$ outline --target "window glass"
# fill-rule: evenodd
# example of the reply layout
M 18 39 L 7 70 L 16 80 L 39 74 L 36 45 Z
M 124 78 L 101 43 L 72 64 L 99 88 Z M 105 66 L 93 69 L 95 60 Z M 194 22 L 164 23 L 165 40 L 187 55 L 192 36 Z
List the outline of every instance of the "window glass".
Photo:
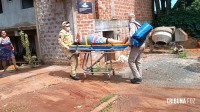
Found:
M 22 0 L 22 9 L 30 8 L 33 7 L 33 0 Z
M 0 1 L 0 13 L 3 13 L 2 3 L 1 0 Z

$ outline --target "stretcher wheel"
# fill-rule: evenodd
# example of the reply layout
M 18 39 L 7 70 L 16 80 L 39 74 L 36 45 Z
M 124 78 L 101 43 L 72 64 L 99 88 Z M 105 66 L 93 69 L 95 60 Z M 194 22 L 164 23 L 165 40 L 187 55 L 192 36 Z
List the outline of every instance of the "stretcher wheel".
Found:
M 115 75 L 115 71 L 113 70 L 112 69 L 113 77 Z
M 110 74 L 107 74 L 109 80 L 111 78 Z
M 91 71 L 91 75 L 94 75 L 93 70 L 94 69 L 89 70 Z
M 111 78 L 110 73 L 104 73 L 103 72 L 104 76 L 106 76 L 107 79 L 110 79 Z
M 115 75 L 115 72 L 113 68 L 112 71 L 111 69 L 109 74 L 113 76 Z
M 86 78 L 86 73 L 84 73 L 84 78 Z

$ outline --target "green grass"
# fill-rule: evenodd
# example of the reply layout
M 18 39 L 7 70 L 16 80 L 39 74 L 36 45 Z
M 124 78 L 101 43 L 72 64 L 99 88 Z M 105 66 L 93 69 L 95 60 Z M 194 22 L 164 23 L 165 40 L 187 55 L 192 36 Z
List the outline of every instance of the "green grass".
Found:
M 92 68 L 93 70 L 93 72 L 103 72 L 107 70 L 112 70 L 112 66 L 110 64 L 106 65 L 103 67 L 101 65 L 97 64 Z
M 105 107 L 105 108 L 100 111 L 101 112 L 107 112 L 112 108 L 112 104 L 109 104 L 109 105 Z
M 110 94 L 105 97 L 99 100 L 101 101 L 97 104 L 99 105 L 94 106 L 97 107 L 103 103 L 107 102 L 112 98 L 118 95 L 116 94 Z M 108 112 L 112 107 L 112 103 L 109 104 L 104 108 L 99 112 Z
M 118 94 L 111 94 L 101 99 L 100 102 L 102 103 L 106 102 Z
M 186 58 L 188 56 L 188 52 L 186 51 L 184 51 L 181 53 L 176 54 L 176 57 L 179 58 Z
M 107 102 L 112 98 L 116 96 L 118 94 L 111 94 L 105 97 L 100 100 L 101 104 L 105 102 Z M 108 112 L 112 107 L 112 103 L 111 103 L 108 105 L 99 112 Z

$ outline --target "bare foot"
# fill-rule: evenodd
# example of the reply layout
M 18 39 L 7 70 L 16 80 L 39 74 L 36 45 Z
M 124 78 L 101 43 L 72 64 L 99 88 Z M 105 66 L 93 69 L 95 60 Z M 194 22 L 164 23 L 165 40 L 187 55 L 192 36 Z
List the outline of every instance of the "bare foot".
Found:
M 128 42 L 129 38 L 127 37 L 125 37 L 123 41 L 124 45 L 125 44 Z
M 82 42 L 82 36 L 80 32 L 78 31 L 76 38 L 76 41 L 80 43 Z

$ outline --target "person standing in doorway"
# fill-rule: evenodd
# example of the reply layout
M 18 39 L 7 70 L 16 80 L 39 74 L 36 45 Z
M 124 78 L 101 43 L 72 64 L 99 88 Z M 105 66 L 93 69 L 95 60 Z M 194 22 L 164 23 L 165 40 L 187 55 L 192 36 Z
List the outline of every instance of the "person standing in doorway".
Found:
M 59 43 L 63 48 L 63 50 L 66 56 L 69 57 L 71 68 L 71 70 L 70 77 L 75 80 L 79 80 L 81 79 L 77 76 L 76 75 L 76 71 L 78 64 L 78 56 L 75 54 L 73 53 L 76 51 L 71 51 L 67 49 L 69 49 L 69 45 L 72 45 L 74 43 L 73 38 L 73 36 L 70 29 L 70 23 L 66 21 L 65 20 L 62 24 L 62 28 L 63 27 L 61 31 L 60 30 L 58 39 Z
M 6 31 L 2 31 L 1 33 L 0 42 L 0 47 L 1 51 L 0 54 L 2 62 L 3 70 L 4 68 L 4 73 L 6 72 L 7 68 L 7 61 L 9 61 L 11 59 L 14 66 L 15 70 L 18 70 L 16 63 L 15 57 L 14 54 L 14 47 L 11 42 L 9 37 L 7 35 Z
M 145 46 L 145 43 L 143 43 L 140 47 L 136 47 L 133 45 L 132 44 L 131 49 L 128 60 L 129 66 L 131 70 L 134 77 L 130 80 L 132 84 L 133 82 L 133 84 L 140 83 L 142 80 L 142 70 L 141 61 L 143 54 Z M 134 33 L 139 29 L 141 25 L 135 20 L 136 18 L 135 19 L 135 15 L 134 13 L 130 13 L 129 16 L 129 29 L 130 39 Z

